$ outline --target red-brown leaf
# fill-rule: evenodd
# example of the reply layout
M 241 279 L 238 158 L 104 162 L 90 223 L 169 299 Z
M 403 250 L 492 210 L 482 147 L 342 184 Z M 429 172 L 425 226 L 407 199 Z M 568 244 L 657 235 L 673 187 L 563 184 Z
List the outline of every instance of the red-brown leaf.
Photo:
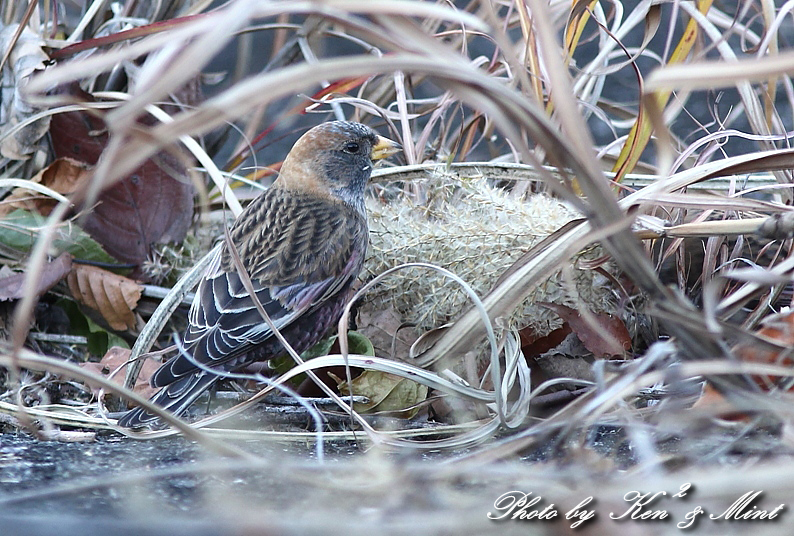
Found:
M 71 270 L 72 264 L 72 256 L 68 253 L 64 252 L 55 259 L 44 266 L 41 276 L 38 280 L 36 286 L 33 290 L 35 294 L 40 295 L 47 291 L 60 281 Z M 16 273 L 0 280 L 0 301 L 21 299 L 26 294 L 24 285 L 24 281 L 26 274 L 24 273 Z
M 794 313 L 789 312 L 773 316 L 766 319 L 763 327 L 756 332 L 757 336 L 781 347 L 777 349 L 772 346 L 768 346 L 746 342 L 739 343 L 733 349 L 734 355 L 743 362 L 779 365 L 789 367 L 794 366 L 794 359 L 789 351 L 794 344 Z M 760 387 L 767 390 L 777 382 L 777 378 L 766 376 L 753 376 L 753 378 Z M 790 390 L 794 390 L 793 386 Z
M 182 242 L 192 219 L 194 189 L 188 177 L 184 158 L 173 156 L 184 154 L 173 146 L 148 160 L 128 176 L 101 193 L 96 206 L 82 222 L 83 228 L 113 256 L 123 262 L 139 264 L 148 259 L 153 243 Z M 107 129 L 103 119 L 92 113 L 81 111 L 54 115 L 50 130 L 55 154 L 59 157 L 70 157 L 90 165 L 96 164 L 108 141 Z M 62 91 L 74 95 L 77 100 L 92 102 L 94 97 L 71 85 Z
M 623 321 L 617 317 L 606 313 L 589 313 L 595 321 L 595 325 L 575 310 L 563 305 L 548 303 L 539 303 L 552 310 L 567 323 L 589 351 L 597 358 L 609 358 L 617 356 L 622 356 L 631 349 L 631 337 Z
M 539 336 L 528 328 L 524 328 L 519 331 L 521 342 L 523 355 L 528 358 L 538 356 L 547 352 L 557 347 L 572 331 L 569 325 L 566 323 L 560 328 L 556 329 L 544 336 Z
M 82 367 L 93 371 L 103 376 L 107 376 L 127 362 L 131 354 L 131 350 L 119 347 L 111 347 L 99 363 L 92 362 L 80 363 Z M 144 360 L 144 362 L 135 384 L 133 390 L 142 396 L 148 398 L 152 396 L 158 389 L 150 386 L 149 381 L 154 372 L 158 369 L 161 364 L 150 359 Z M 115 374 L 110 380 L 115 383 L 123 386 L 125 381 L 125 375 L 123 370 Z M 99 390 L 98 388 L 92 388 L 93 392 L 97 394 Z

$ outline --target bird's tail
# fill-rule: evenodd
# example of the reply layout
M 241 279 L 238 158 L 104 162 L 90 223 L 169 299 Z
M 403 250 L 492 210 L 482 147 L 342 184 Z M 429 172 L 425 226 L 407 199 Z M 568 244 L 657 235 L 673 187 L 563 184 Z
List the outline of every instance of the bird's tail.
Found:
M 178 416 L 184 413 L 193 402 L 220 377 L 202 370 L 192 374 L 187 375 L 166 386 L 152 398 L 151 402 Z M 118 420 L 118 426 L 132 428 L 146 427 L 156 429 L 165 427 L 160 418 L 140 407 L 137 407 L 123 414 Z

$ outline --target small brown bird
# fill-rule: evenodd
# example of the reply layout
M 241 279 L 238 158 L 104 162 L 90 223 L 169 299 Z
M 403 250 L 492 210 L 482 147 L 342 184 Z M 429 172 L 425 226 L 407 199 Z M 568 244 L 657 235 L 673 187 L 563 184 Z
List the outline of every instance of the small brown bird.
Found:
M 281 333 L 297 352 L 302 352 L 317 342 L 338 321 L 366 255 L 368 236 L 364 191 L 371 174 L 373 162 L 399 152 L 401 146 L 359 123 L 336 121 L 313 127 L 297 141 L 285 160 L 277 180 L 242 212 L 230 230 L 231 239 L 252 282 L 258 300 Z M 222 373 L 236 371 L 252 363 L 277 357 L 285 351 L 261 316 L 244 286 L 226 243 L 212 261 L 198 287 L 189 315 L 189 325 L 183 337 L 183 348 L 190 358 L 180 353 L 162 365 L 151 378 L 152 387 L 163 387 L 151 401 L 178 415 L 184 413 L 197 397 L 221 377 L 198 367 L 197 363 Z M 160 426 L 159 419 L 141 408 L 134 408 L 120 417 L 118 424 L 125 427 Z

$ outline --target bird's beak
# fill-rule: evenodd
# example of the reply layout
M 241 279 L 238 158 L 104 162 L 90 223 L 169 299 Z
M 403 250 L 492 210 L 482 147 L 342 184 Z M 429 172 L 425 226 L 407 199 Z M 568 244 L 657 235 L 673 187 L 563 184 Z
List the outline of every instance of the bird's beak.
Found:
M 401 151 L 402 147 L 400 144 L 382 136 L 377 136 L 377 143 L 372 148 L 370 156 L 373 161 L 374 161 L 386 158 Z

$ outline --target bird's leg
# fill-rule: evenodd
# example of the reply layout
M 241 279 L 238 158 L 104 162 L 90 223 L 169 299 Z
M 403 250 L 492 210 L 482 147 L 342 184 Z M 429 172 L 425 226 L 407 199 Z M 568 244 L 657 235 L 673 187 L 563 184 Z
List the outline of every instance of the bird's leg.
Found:
M 219 382 L 214 382 L 210 387 L 206 404 L 205 410 L 204 414 L 209 414 L 211 407 L 212 401 L 216 394 Z

